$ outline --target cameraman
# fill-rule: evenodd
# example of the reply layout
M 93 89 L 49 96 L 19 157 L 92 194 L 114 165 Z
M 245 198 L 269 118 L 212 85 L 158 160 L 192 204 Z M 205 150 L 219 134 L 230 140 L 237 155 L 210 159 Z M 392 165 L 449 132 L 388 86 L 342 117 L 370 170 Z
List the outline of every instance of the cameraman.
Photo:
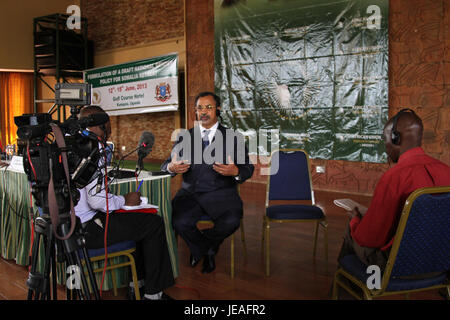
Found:
M 162 218 L 156 214 L 142 213 L 129 211 L 125 213 L 116 213 L 112 211 L 120 209 L 124 206 L 133 206 L 141 204 L 140 193 L 132 192 L 122 196 L 118 196 L 110 194 L 106 195 L 103 184 L 100 192 L 97 192 L 97 179 L 95 179 L 80 191 L 80 199 L 75 209 L 76 214 L 80 219 L 86 231 L 86 245 L 89 249 L 104 247 L 104 237 L 106 221 L 107 204 L 110 213 L 108 223 L 108 246 L 120 242 L 132 240 L 136 242 L 136 250 L 135 254 L 139 285 L 144 291 L 144 299 L 159 300 L 159 299 L 168 300 L 172 299 L 162 291 L 173 285 L 174 281 L 171 263 L 166 241 L 166 237 L 164 225 Z M 105 144 L 111 133 L 111 126 L 109 121 L 103 125 L 88 127 L 89 131 L 93 133 Z M 81 110 L 80 119 L 95 113 L 106 113 L 100 106 L 86 106 Z M 134 288 L 131 282 L 127 298 L 134 299 Z

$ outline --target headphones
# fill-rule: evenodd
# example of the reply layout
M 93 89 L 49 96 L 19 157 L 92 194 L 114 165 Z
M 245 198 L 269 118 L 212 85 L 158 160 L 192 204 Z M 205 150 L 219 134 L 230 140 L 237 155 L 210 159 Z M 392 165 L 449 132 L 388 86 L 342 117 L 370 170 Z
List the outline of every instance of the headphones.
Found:
M 100 141 L 101 138 L 99 137 L 94 133 L 86 129 L 85 129 L 81 131 L 81 135 L 84 137 L 88 138 L 95 141 Z
M 220 113 L 221 113 L 219 108 L 216 107 L 216 116 L 219 117 L 220 117 Z M 196 111 L 195 114 L 195 118 L 198 122 L 198 116 Z
M 403 113 L 410 112 L 414 114 L 416 113 L 411 109 L 406 108 L 401 110 L 393 117 L 393 124 L 391 132 L 391 140 L 394 145 L 398 145 L 400 144 L 401 136 L 400 132 L 397 131 L 397 123 L 400 117 Z

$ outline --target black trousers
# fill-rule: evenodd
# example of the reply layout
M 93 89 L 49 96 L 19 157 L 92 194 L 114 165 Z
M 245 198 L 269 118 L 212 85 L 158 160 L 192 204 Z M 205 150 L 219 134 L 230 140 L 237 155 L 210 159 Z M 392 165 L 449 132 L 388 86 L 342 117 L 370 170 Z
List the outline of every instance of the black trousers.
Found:
M 198 229 L 196 223 L 200 220 L 202 216 L 207 216 L 208 212 L 190 195 L 175 197 L 172 202 L 172 222 L 175 230 L 186 242 L 192 255 L 198 259 L 207 254 L 210 249 L 217 253 L 220 245 L 227 237 L 231 235 L 239 228 L 241 219 L 243 212 L 242 207 L 230 206 L 225 204 L 217 203 L 217 207 L 223 208 L 223 211 L 214 218 L 210 219 L 214 222 L 214 227 L 210 229 L 206 229 L 202 231 Z
M 111 212 L 109 216 L 107 239 L 108 246 L 120 242 L 132 240 L 136 242 L 136 250 L 134 256 L 136 260 L 136 266 L 138 275 L 138 279 L 145 279 L 145 294 L 155 294 L 173 285 L 174 280 L 171 262 L 168 250 L 164 225 L 162 218 L 156 214 L 127 212 L 128 213 L 117 213 Z M 86 237 L 86 245 L 88 249 L 104 248 L 104 228 L 106 225 L 106 213 L 98 212 L 93 218 L 86 223 L 85 228 L 87 232 Z M 103 228 L 93 221 L 99 218 L 103 224 Z

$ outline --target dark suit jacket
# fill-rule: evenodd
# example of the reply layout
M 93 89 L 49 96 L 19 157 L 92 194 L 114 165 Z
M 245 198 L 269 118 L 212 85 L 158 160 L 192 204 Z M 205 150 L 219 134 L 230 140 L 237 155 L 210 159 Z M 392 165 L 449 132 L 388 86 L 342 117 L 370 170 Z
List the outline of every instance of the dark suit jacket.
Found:
M 237 184 L 243 182 L 251 177 L 255 167 L 249 162 L 248 151 L 245 146 L 244 139 L 240 134 L 219 124 L 217 131 L 210 145 L 202 152 L 202 143 L 200 130 L 197 126 L 185 132 L 179 136 L 173 148 L 172 153 L 177 153 L 177 159 L 184 159 L 190 161 L 191 165 L 190 169 L 183 175 L 183 180 L 181 188 L 175 197 L 173 201 L 189 196 L 194 197 L 207 214 L 213 218 L 220 216 L 225 209 L 238 209 L 242 210 L 242 202 L 237 191 Z M 231 156 L 234 162 L 239 169 L 239 181 L 234 177 L 221 175 L 212 169 L 214 161 L 224 163 L 228 163 L 228 156 Z M 161 171 L 167 171 L 167 167 L 173 157 L 171 155 L 161 166 Z

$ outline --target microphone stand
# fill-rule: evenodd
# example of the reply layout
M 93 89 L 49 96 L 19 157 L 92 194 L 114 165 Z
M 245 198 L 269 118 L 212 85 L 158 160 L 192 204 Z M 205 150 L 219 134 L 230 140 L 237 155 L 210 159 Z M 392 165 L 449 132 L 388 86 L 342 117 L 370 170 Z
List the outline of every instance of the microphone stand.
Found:
M 121 164 L 125 158 L 129 156 L 133 153 L 142 148 L 143 148 L 142 146 L 138 146 L 138 147 L 134 149 L 120 158 L 116 166 L 110 171 L 110 174 L 113 178 L 117 172 L 118 175 L 119 173 L 121 165 Z M 140 172 L 139 168 L 143 168 L 142 167 L 138 162 L 135 172 L 135 176 L 137 173 L 141 173 Z M 142 162 L 142 158 L 140 161 Z M 138 161 L 139 163 L 139 158 Z M 139 172 L 138 171 L 139 169 Z

